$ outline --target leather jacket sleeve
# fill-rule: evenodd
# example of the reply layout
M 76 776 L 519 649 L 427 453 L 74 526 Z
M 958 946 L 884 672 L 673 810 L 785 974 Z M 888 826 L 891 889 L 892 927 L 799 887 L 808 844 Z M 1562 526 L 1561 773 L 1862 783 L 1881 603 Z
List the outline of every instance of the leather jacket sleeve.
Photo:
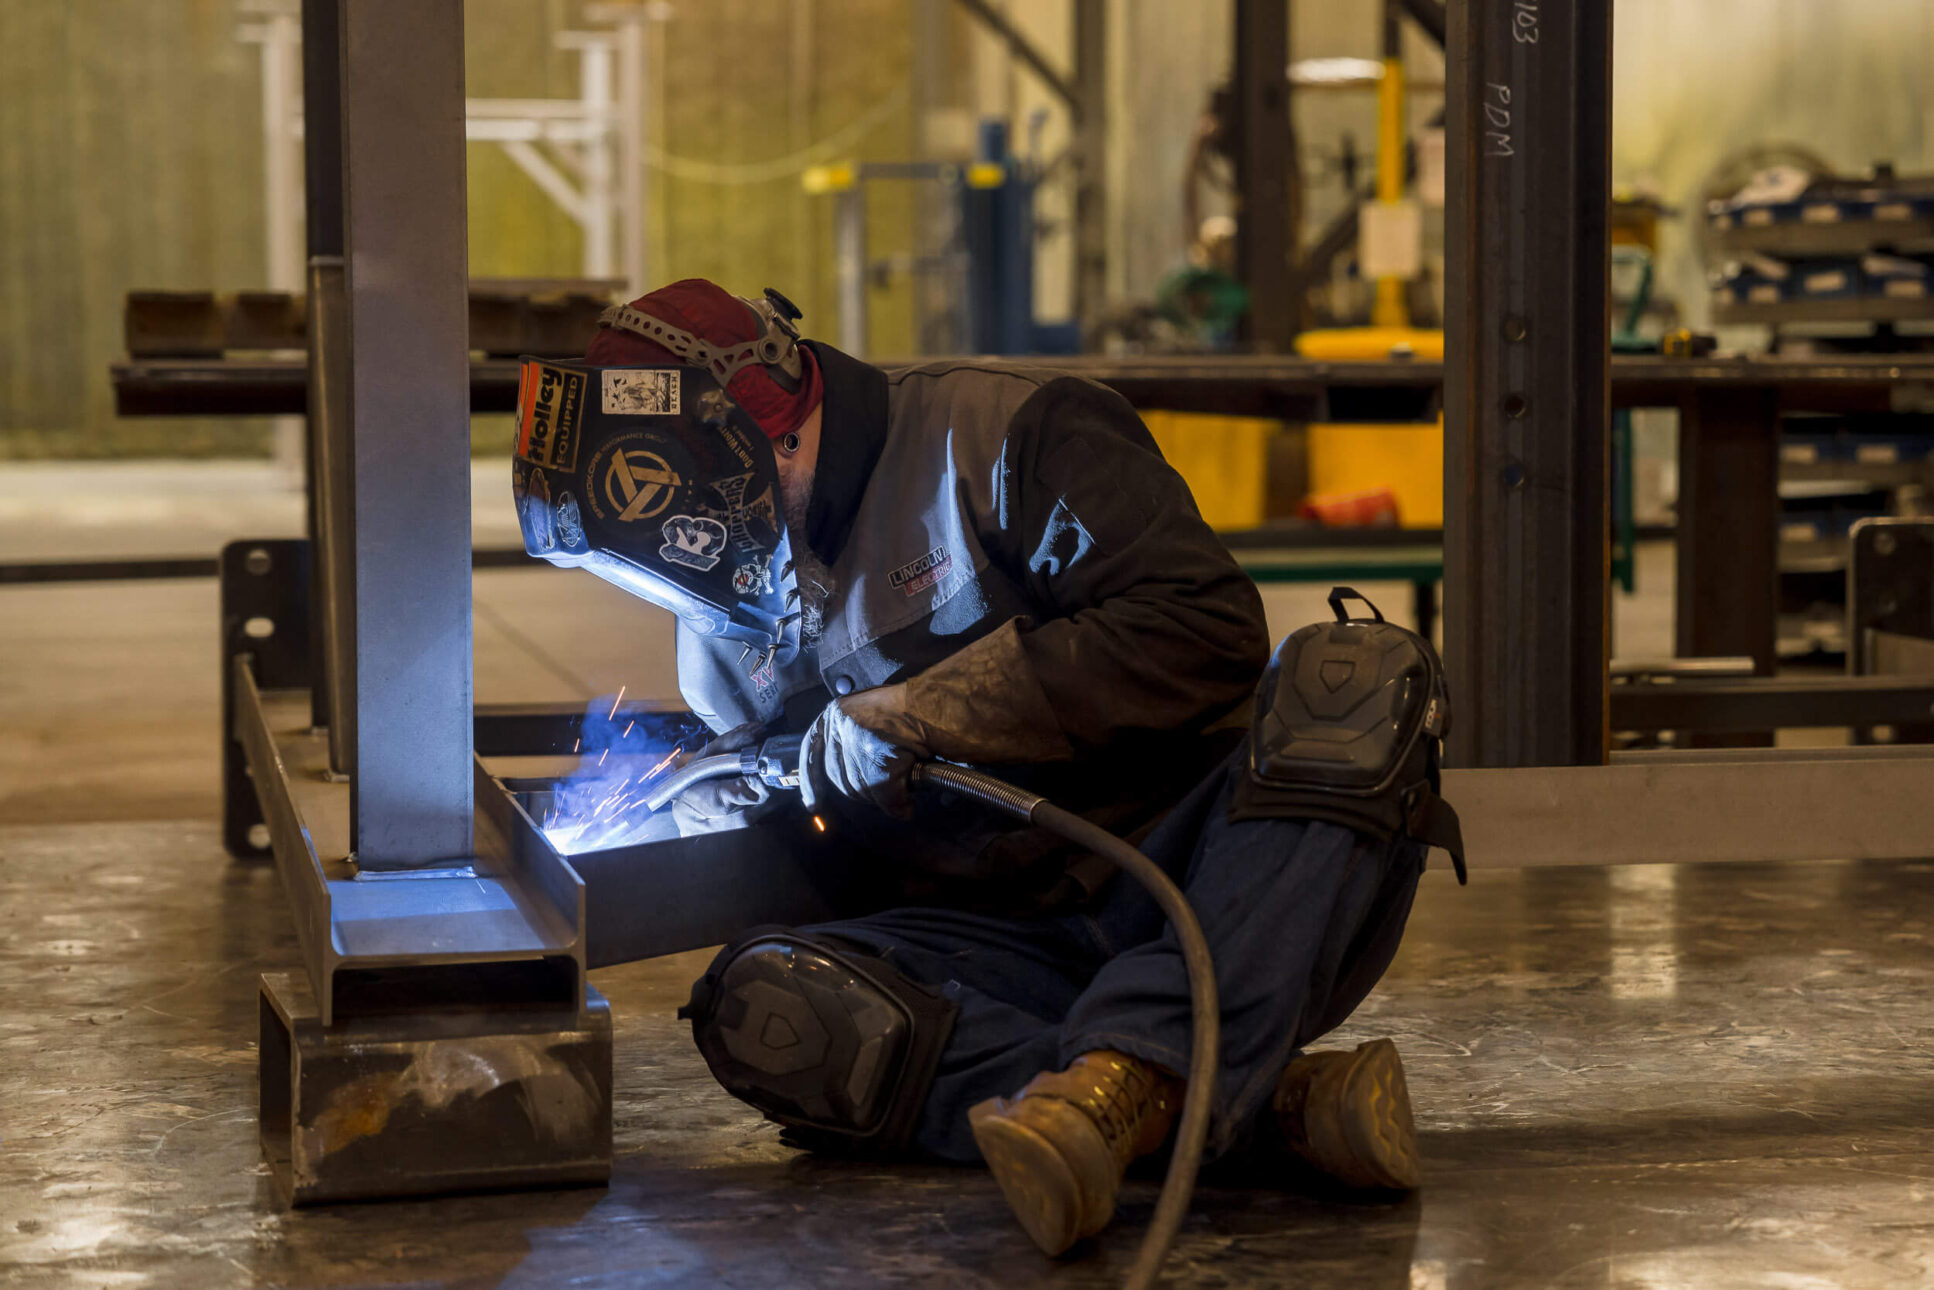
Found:
M 1202 730 L 1248 697 L 1267 661 L 1269 642 L 1260 595 L 1202 518 L 1183 480 L 1166 462 L 1132 406 L 1112 391 L 1073 377 L 1044 384 L 1015 414 L 1000 461 L 993 532 L 982 535 L 990 553 L 1042 609 L 1037 623 L 1020 623 L 1019 643 L 1037 684 L 1009 688 L 1008 693 L 1044 696 L 1061 732 L 1077 753 L 1163 733 Z

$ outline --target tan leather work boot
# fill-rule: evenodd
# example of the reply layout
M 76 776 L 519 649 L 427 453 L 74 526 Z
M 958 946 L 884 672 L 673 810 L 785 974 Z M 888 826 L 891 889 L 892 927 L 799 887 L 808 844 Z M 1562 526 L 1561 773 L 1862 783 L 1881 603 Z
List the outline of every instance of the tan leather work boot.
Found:
M 1322 1172 L 1352 1188 L 1408 1191 L 1420 1185 L 1420 1171 L 1413 1118 L 1403 1066 L 1395 1045 L 1386 1038 L 1363 1043 L 1352 1052 L 1334 1051 L 1308 1053 L 1291 1062 L 1278 1082 L 1272 1104 L 1285 1149 Z
M 1082 1054 L 1065 1072 L 1038 1074 L 1013 1099 L 993 1098 L 969 1109 L 971 1133 L 1015 1214 L 1036 1244 L 1050 1256 L 1062 1254 L 1080 1238 L 1100 1232 L 1113 1216 L 1118 1188 L 1129 1163 L 1163 1146 L 1178 1108 L 1183 1082 L 1151 1064 L 1109 1049 Z

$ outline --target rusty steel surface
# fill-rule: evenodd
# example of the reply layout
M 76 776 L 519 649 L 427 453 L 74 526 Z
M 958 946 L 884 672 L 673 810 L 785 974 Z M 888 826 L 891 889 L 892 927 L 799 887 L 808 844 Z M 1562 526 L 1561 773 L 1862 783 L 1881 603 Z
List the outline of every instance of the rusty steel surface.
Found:
M 272 973 L 261 977 L 258 1123 L 262 1148 L 283 1199 L 294 1205 L 490 1188 L 552 1186 L 604 1182 L 611 1169 L 612 1031 L 609 1004 L 593 989 L 584 1009 L 445 1008 L 432 1013 L 384 1013 L 325 1027 L 306 983 L 294 974 Z

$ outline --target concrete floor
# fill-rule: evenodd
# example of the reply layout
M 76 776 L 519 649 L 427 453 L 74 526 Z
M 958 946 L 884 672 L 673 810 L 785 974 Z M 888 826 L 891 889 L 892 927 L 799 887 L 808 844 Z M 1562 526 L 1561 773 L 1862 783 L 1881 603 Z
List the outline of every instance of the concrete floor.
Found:
M 1426 1187 L 1401 1205 L 1368 1205 L 1240 1180 L 1206 1184 L 1180 1244 L 1172 1284 L 1458 1288 L 1899 1287 L 1934 1283 L 1934 1085 L 1928 1080 L 1934 864 L 1480 872 L 1466 891 L 1432 871 L 1394 970 L 1337 1041 L 1392 1034 L 1406 1054 L 1422 1137 Z M 616 1175 L 607 1189 L 282 1211 L 256 1154 L 253 1075 L 256 973 L 296 964 L 295 944 L 270 870 L 226 863 L 208 823 L 0 828 L 0 1282 L 36 1286 L 606 1286 L 1107 1285 L 1119 1280 L 1153 1200 L 1153 1181 L 1132 1184 L 1114 1234 L 1081 1260 L 1050 1264 L 1034 1254 L 979 1171 L 828 1163 L 790 1153 L 755 1116 L 714 1087 L 672 1012 L 704 958 L 695 954 L 595 973 L 617 1016 Z
M 43 1286 L 773 1286 L 1113 1284 L 1125 1270 L 1156 1184 L 1132 1183 L 1115 1231 L 1081 1259 L 1051 1264 L 1036 1257 L 979 1171 L 828 1164 L 782 1149 L 769 1127 L 714 1087 L 672 1012 L 703 959 L 698 955 L 604 970 L 593 979 L 612 1000 L 617 1034 L 617 1170 L 610 1188 L 282 1211 L 257 1155 L 254 1118 L 255 976 L 296 966 L 294 938 L 272 870 L 228 863 L 217 842 L 214 587 L 189 582 L 0 589 L 0 1284 Z M 1894 865 L 1700 866 L 1511 873 L 1478 871 L 1465 891 L 1432 870 L 1393 971 L 1335 1042 L 1392 1034 L 1409 1062 L 1427 1172 L 1424 1190 L 1398 1205 L 1363 1204 L 1255 1179 L 1209 1179 L 1172 1263 L 1175 1285 L 1449 1287 L 1891 1287 L 1934 1284 L 1934 1083 L 1929 1082 L 1934 863 Z M 478 698 L 574 700 L 617 689 L 663 698 L 674 694 L 663 618 L 588 579 L 536 570 L 478 577 Z M 1669 626 L 1669 596 L 1657 577 L 1621 623 L 1622 653 Z M 1323 612 L 1316 592 L 1271 593 L 1272 626 L 1279 634 Z

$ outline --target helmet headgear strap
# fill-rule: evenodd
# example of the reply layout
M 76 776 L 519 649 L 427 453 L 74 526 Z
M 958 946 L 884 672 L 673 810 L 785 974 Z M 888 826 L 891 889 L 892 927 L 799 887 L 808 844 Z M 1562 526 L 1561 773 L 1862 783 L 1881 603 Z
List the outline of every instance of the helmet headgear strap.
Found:
M 770 376 L 789 392 L 796 390 L 803 375 L 803 361 L 798 349 L 799 334 L 794 322 L 799 312 L 775 291 L 768 289 L 763 300 L 740 298 L 760 321 L 760 334 L 751 340 L 727 346 L 716 346 L 691 333 L 623 303 L 609 307 L 600 316 L 599 325 L 629 332 L 664 348 L 685 363 L 708 370 L 723 388 L 744 368 L 756 363 L 766 367 Z

